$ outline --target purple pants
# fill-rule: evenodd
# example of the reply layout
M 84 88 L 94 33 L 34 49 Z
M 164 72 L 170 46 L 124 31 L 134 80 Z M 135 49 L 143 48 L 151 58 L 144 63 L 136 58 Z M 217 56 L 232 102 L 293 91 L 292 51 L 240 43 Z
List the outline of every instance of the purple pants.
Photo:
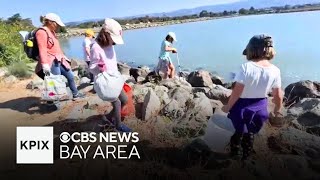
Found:
M 236 133 L 254 133 L 254 134 L 258 133 L 261 129 L 265 121 L 269 118 L 269 114 L 267 108 L 268 101 L 267 98 L 240 98 L 235 104 L 230 111 L 227 118 L 231 119 L 231 120 L 236 131 Z

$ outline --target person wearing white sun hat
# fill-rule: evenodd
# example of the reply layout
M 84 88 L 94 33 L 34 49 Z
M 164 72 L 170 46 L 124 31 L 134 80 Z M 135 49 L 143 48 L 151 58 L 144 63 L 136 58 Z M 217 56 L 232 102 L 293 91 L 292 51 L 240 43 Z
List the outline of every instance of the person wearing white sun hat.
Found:
M 114 19 L 106 18 L 103 25 L 101 30 L 97 36 L 95 42 L 92 44 L 90 54 L 90 72 L 94 75 L 95 79 L 99 73 L 103 72 L 107 72 L 111 73 L 114 72 L 118 72 L 117 59 L 115 50 L 113 45 L 120 45 L 124 43 L 122 36 L 122 28 L 120 24 L 116 21 Z M 113 109 L 111 113 L 111 117 L 110 121 L 114 124 L 117 130 L 123 132 L 129 132 L 132 130 L 121 122 L 121 109 L 127 104 L 128 100 L 126 93 L 122 90 L 117 100 L 112 102 Z M 106 120 L 106 116 L 102 119 Z
M 68 81 L 68 83 L 73 95 L 73 99 L 83 98 L 85 95 L 79 92 L 77 88 L 74 80 L 74 76 L 69 63 L 69 59 L 65 56 L 62 50 L 59 42 L 57 38 L 56 33 L 59 27 L 64 27 L 65 25 L 57 14 L 53 13 L 49 13 L 44 16 L 40 16 L 40 20 L 43 24 L 42 27 L 37 29 L 35 34 L 39 50 L 39 58 L 38 63 L 36 67 L 36 73 L 40 78 L 44 79 L 44 76 L 52 74 L 57 75 L 61 75 L 65 76 Z
M 162 42 L 160 51 L 159 60 L 158 64 L 156 68 L 156 73 L 158 74 L 161 72 L 165 73 L 164 74 L 163 79 L 172 78 L 174 78 L 175 74 L 175 68 L 171 60 L 170 56 L 170 52 L 175 53 L 177 53 L 177 49 L 173 47 L 172 46 L 173 42 L 177 42 L 177 40 L 176 36 L 174 32 L 169 32 L 166 37 L 164 41 Z

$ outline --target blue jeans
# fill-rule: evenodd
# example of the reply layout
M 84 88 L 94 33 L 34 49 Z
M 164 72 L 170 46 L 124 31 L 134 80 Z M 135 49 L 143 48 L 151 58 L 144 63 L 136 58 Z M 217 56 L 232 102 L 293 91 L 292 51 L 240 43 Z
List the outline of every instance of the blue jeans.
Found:
M 54 61 L 51 68 L 51 73 L 55 75 L 61 75 L 65 76 L 68 82 L 68 83 L 73 95 L 76 95 L 78 92 L 78 90 L 75 83 L 74 78 L 73 72 L 69 69 L 65 68 L 60 62 L 56 61 Z

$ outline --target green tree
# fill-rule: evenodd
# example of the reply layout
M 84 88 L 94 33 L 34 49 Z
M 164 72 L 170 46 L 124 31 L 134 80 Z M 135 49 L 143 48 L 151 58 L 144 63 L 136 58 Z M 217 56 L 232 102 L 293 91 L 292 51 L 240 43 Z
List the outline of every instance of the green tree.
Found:
M 199 17 L 208 17 L 209 15 L 208 11 L 204 10 L 200 12 Z
M 242 7 L 239 11 L 239 14 L 243 15 L 248 14 L 248 10 L 247 10 L 243 8 Z
M 21 22 L 22 20 L 22 18 L 20 14 L 18 13 L 16 14 L 15 14 L 7 19 L 7 23 L 11 24 L 12 23 Z

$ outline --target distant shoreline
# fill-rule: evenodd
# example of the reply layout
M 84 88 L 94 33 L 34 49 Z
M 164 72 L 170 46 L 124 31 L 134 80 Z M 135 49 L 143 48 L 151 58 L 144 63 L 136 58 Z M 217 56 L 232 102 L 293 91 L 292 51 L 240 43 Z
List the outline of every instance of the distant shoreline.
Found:
M 170 26 L 168 25 L 182 24 L 194 22 L 206 21 L 213 20 L 231 18 L 247 16 L 267 15 L 274 14 L 281 14 L 294 13 L 305 12 L 316 11 L 320 11 L 320 7 L 315 7 L 317 8 L 299 9 L 289 10 L 285 12 L 277 13 L 252 14 L 240 15 L 239 14 L 235 15 L 224 16 L 218 17 L 204 17 L 192 19 L 178 20 L 172 20 L 164 22 L 141 23 L 137 24 L 130 24 L 122 25 L 122 27 L 124 31 L 129 30 L 140 29 L 153 27 Z M 67 33 L 62 33 L 58 34 L 59 37 L 64 38 L 79 36 L 83 35 L 86 29 L 76 28 L 70 28 Z M 92 28 L 95 33 L 97 33 L 100 31 L 101 27 L 96 27 L 98 28 Z

